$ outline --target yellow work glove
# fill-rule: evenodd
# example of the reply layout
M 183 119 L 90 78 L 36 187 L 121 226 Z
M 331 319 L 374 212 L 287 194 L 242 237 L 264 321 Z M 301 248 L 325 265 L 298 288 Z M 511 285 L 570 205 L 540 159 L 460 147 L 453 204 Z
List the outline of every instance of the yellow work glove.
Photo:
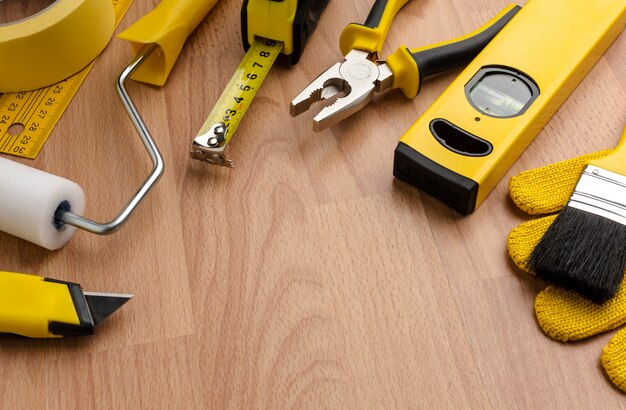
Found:
M 523 223 L 511 231 L 508 237 L 508 248 L 509 254 L 516 265 L 525 272 L 533 274 L 527 266 L 529 255 L 556 217 L 556 213 L 566 205 L 584 167 L 588 161 L 607 155 L 610 151 L 606 150 L 557 163 L 544 167 L 524 172 L 512 178 L 509 183 L 510 195 L 516 205 L 525 212 L 531 215 L 549 215 Z M 535 311 L 539 325 L 547 335 L 554 339 L 564 342 L 584 339 L 617 328 L 626 322 L 626 285 L 622 285 L 616 296 L 602 304 L 596 304 L 584 298 L 575 292 L 554 286 L 550 286 L 538 294 L 535 301 Z M 610 379 L 617 387 L 626 393 L 626 327 L 616 334 L 602 351 L 601 362 Z

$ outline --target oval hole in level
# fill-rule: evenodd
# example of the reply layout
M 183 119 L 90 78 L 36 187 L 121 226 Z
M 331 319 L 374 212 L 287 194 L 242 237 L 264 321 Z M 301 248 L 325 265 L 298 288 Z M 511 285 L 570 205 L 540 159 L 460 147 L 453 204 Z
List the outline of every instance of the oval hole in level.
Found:
M 487 141 L 465 131 L 446 120 L 442 119 L 436 119 L 430 122 L 430 130 L 433 136 L 446 148 L 456 153 L 467 156 L 478 157 L 489 155 L 493 151 L 493 146 Z

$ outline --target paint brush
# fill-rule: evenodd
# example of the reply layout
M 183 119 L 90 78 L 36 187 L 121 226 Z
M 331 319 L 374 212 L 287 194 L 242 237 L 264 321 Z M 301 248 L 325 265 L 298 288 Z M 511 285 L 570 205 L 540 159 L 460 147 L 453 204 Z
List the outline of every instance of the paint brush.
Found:
M 585 167 L 569 201 L 546 232 L 531 254 L 529 260 L 529 266 L 539 277 L 576 291 L 595 302 L 600 303 L 609 299 L 617 293 L 623 279 L 626 266 L 626 128 L 618 146 L 606 157 L 590 161 Z

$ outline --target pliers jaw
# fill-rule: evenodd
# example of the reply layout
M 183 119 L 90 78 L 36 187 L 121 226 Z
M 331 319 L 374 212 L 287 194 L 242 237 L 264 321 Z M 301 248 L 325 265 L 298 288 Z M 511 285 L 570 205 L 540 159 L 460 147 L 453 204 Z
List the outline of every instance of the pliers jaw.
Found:
M 344 62 L 336 64 L 321 75 L 299 94 L 291 103 L 290 112 L 294 117 L 308 110 L 314 103 L 336 99 L 333 104 L 322 109 L 314 119 L 313 127 L 314 131 L 321 131 L 339 122 L 357 112 L 371 101 L 375 93 L 384 91 L 392 87 L 393 79 L 393 74 L 386 64 L 377 62 L 374 55 L 368 52 L 360 50 L 352 50 L 345 58 Z
M 482 27 L 474 32 L 454 40 L 414 49 L 402 46 L 385 61 L 379 61 L 378 56 L 396 13 L 410 0 L 376 0 L 365 24 L 350 24 L 343 31 L 340 40 L 340 47 L 346 55 L 344 61 L 333 66 L 316 79 L 297 97 L 291 102 L 291 115 L 296 116 L 306 111 L 316 102 L 331 100 L 314 119 L 314 130 L 319 131 L 339 122 L 362 108 L 371 100 L 376 92 L 382 92 L 392 88 L 401 90 L 407 98 L 413 98 L 418 94 L 421 82 L 426 79 L 455 68 L 469 64 L 518 12 L 521 7 L 513 5 L 508 7 Z

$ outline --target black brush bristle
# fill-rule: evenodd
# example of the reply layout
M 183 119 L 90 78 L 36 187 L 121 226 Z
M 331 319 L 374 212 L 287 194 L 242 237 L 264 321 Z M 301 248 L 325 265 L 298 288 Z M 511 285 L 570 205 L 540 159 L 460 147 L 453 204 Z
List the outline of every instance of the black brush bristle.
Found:
M 576 291 L 599 304 L 614 296 L 617 292 L 623 279 L 626 266 L 626 226 L 595 214 L 567 206 L 562 210 L 533 251 L 528 262 L 531 269 L 541 278 Z

